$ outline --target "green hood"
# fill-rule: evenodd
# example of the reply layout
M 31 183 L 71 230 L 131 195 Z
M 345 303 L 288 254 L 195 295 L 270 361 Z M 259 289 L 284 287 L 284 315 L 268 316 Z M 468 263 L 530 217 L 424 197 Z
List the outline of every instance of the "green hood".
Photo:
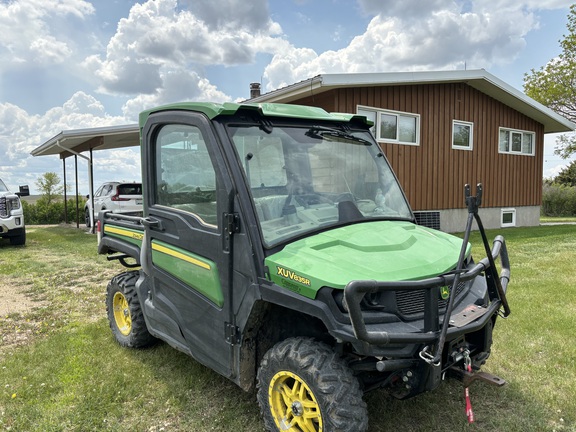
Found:
M 265 262 L 270 272 L 271 280 L 277 284 L 311 298 L 315 298 L 318 289 L 324 286 L 343 289 L 351 280 L 374 280 L 385 281 L 416 280 L 435 276 L 447 272 L 456 266 L 463 239 L 407 222 L 397 221 L 376 221 L 338 228 L 297 241 L 288 245 L 281 251 L 268 257 Z M 467 254 L 471 249 L 469 244 Z

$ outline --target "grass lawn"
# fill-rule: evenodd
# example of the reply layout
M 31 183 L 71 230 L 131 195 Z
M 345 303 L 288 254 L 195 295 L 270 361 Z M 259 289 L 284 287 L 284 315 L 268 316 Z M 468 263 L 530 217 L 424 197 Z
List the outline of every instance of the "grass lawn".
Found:
M 245 393 L 229 381 L 163 343 L 146 350 L 122 349 L 114 342 L 105 319 L 104 293 L 108 279 L 123 270 L 120 265 L 96 254 L 96 238 L 80 230 L 61 227 L 28 227 L 28 244 L 24 247 L 11 247 L 7 241 L 0 241 L 0 308 L 4 305 L 6 312 L 0 315 L 0 431 L 227 431 L 262 431 L 262 424 L 254 395 Z M 516 228 L 488 232 L 491 239 L 499 232 L 506 237 L 512 266 L 512 281 L 509 286 L 510 318 L 496 322 L 492 355 L 484 369 L 507 380 L 506 387 L 496 388 L 483 383 L 474 383 L 470 390 L 477 423 L 468 426 L 464 413 L 463 389 L 457 381 L 446 382 L 438 390 L 407 401 L 395 401 L 379 390 L 366 395 L 370 418 L 370 431 L 576 431 L 576 270 L 576 227 L 568 225 Z M 476 233 L 472 238 L 477 257 L 482 253 Z

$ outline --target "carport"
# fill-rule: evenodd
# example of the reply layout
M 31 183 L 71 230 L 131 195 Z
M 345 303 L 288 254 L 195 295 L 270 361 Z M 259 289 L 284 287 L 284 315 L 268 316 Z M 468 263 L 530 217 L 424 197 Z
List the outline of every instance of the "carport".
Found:
M 93 150 L 108 150 L 127 147 L 139 146 L 139 128 L 137 124 L 70 130 L 63 131 L 48 140 L 31 152 L 31 156 L 39 156 L 58 155 L 63 162 L 64 199 L 67 219 L 67 193 L 66 186 L 67 182 L 66 163 L 65 159 L 74 156 L 74 166 L 76 201 L 76 224 L 79 228 L 78 173 L 78 157 L 86 160 L 88 164 L 88 179 L 90 196 L 94 197 L 93 170 Z M 90 216 L 93 221 L 94 208 L 90 207 Z M 91 223 L 91 231 L 94 232 L 94 223 Z

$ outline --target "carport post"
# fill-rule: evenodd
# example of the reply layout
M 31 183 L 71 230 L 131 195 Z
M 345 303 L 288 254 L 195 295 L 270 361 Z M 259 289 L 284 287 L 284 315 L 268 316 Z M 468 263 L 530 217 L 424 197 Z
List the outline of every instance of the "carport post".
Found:
M 78 229 L 79 227 L 79 199 L 78 178 L 78 170 L 77 155 L 74 155 L 75 167 L 75 182 L 76 186 L 75 190 L 76 194 L 76 223 Z
M 93 152 L 92 148 L 90 148 L 89 171 L 89 177 L 90 197 L 89 201 L 90 215 L 91 224 L 90 231 L 93 235 L 95 232 L 94 207 L 94 196 L 93 173 Z
M 60 143 L 60 139 L 56 141 L 56 146 L 64 150 L 87 160 L 89 166 L 88 173 L 90 189 L 91 193 L 90 197 L 93 197 L 93 180 L 92 173 L 93 175 L 92 168 L 92 150 L 90 147 L 90 157 L 85 156 L 80 153 L 76 152 L 71 149 L 64 148 Z M 90 209 L 90 217 L 92 224 L 90 231 L 92 233 L 96 232 L 94 230 L 93 203 L 93 199 L 91 199 L 92 203 L 89 207 Z
M 64 206 L 65 214 L 64 216 L 65 220 L 65 224 L 68 224 L 68 215 L 67 198 L 67 194 L 66 173 L 66 160 L 64 157 L 63 162 L 63 172 L 64 192 Z

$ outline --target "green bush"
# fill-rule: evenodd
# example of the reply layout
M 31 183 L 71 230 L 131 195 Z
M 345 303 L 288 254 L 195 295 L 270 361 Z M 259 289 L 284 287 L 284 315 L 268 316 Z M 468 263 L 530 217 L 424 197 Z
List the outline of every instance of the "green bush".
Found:
M 576 187 L 572 186 L 568 186 L 560 184 L 547 182 L 543 186 L 543 192 L 541 212 L 542 216 L 552 216 L 559 217 L 576 216 Z
M 51 224 L 58 224 L 66 222 L 64 201 L 59 200 L 48 203 L 48 200 L 43 196 L 33 204 L 23 201 L 23 206 L 26 225 Z M 76 201 L 74 197 L 68 200 L 67 208 L 68 218 L 68 222 L 71 223 L 76 221 Z M 80 204 L 79 215 L 80 221 L 83 221 L 83 213 L 82 209 L 83 201 L 81 198 L 79 202 Z

